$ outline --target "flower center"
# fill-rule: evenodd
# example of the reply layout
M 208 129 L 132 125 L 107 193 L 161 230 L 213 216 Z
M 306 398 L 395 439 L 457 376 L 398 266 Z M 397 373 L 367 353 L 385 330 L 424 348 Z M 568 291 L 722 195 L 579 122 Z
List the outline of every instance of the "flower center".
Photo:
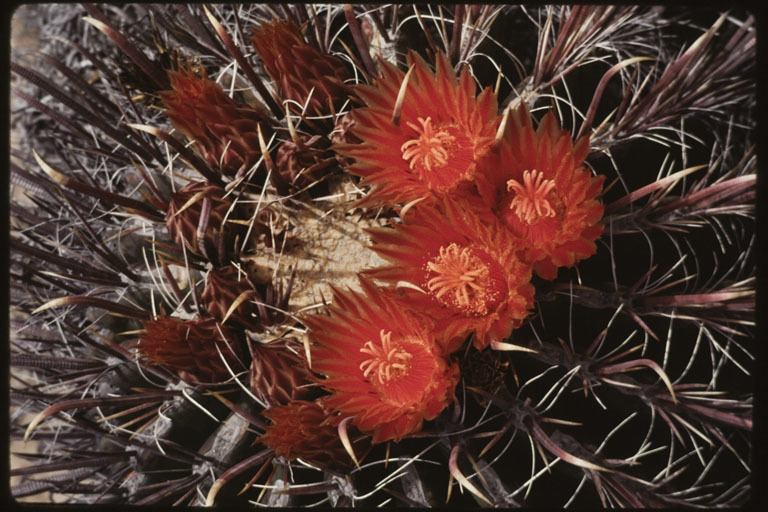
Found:
M 490 272 L 488 266 L 467 247 L 461 248 L 454 242 L 447 246 L 440 247 L 439 256 L 427 263 L 427 269 L 437 275 L 427 281 L 427 287 L 442 304 L 454 306 L 467 313 L 482 315 L 487 314 L 490 305 L 499 293 L 491 287 Z
M 372 341 L 368 341 L 359 351 L 372 357 L 362 362 L 359 367 L 365 378 L 374 373 L 376 373 L 379 384 L 383 385 L 408 373 L 410 366 L 412 355 L 400 347 L 392 347 L 391 338 L 391 332 L 386 332 L 383 328 L 380 332 L 381 344 L 376 346 Z
M 533 171 L 526 170 L 523 175 L 523 185 L 514 179 L 507 182 L 507 190 L 513 190 L 516 194 L 509 206 L 517 215 L 522 220 L 528 224 L 532 224 L 541 217 L 551 217 L 555 215 L 555 211 L 547 198 L 548 194 L 554 189 L 555 185 L 554 180 L 543 180 L 543 173 L 534 169 Z
M 454 142 L 455 138 L 444 130 L 437 130 L 433 127 L 430 116 L 425 119 L 419 117 L 417 121 L 421 124 L 421 128 L 409 121 L 405 124 L 418 133 L 418 137 L 406 142 L 401 146 L 402 158 L 409 162 L 410 169 L 414 170 L 417 166 L 431 173 L 433 166 L 443 166 L 447 164 L 449 155 L 446 145 Z

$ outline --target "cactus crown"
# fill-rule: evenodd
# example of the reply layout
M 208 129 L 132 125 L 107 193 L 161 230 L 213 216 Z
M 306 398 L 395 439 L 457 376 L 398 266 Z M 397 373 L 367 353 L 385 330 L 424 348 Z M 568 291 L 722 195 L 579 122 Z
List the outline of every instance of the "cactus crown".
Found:
M 12 492 L 16 498 L 43 501 L 48 493 L 73 502 L 148 505 L 358 506 L 643 507 L 746 505 L 751 497 L 755 271 L 755 26 L 748 12 L 639 6 L 375 5 L 83 5 L 77 9 L 53 4 L 22 8 L 40 14 L 40 53 L 14 50 L 11 180 L 11 438 L 12 448 Z

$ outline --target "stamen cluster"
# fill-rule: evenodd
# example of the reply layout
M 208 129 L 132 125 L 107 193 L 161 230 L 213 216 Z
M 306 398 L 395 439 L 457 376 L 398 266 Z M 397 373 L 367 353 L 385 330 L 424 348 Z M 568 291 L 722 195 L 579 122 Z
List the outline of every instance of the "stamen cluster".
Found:
M 409 161 L 410 170 L 421 169 L 431 172 L 433 165 L 438 166 L 444 166 L 448 163 L 449 153 L 445 146 L 451 143 L 456 139 L 446 131 L 442 130 L 435 130 L 431 122 L 431 116 L 424 119 L 419 116 L 418 121 L 421 125 L 421 128 L 411 122 L 407 122 L 407 125 L 420 135 L 416 138 L 412 139 L 402 144 L 400 149 L 404 160 Z
M 369 377 L 370 374 L 375 372 L 379 383 L 383 385 L 407 373 L 413 356 L 399 347 L 392 347 L 391 336 L 393 334 L 382 329 L 380 332 L 381 344 L 376 346 L 372 341 L 368 341 L 359 352 L 372 356 L 371 358 L 364 361 L 360 364 L 360 368 L 363 372 L 363 377 Z
M 507 190 L 515 193 L 509 206 L 521 220 L 530 225 L 542 217 L 551 217 L 555 216 L 555 212 L 551 205 L 547 196 L 555 188 L 555 184 L 553 180 L 543 180 L 544 174 L 534 169 L 533 171 L 524 170 L 523 185 L 513 179 L 507 181 Z
M 438 300 L 447 304 L 451 297 L 449 293 L 453 292 L 453 299 L 452 304 L 475 314 L 487 314 L 487 299 L 489 294 L 488 290 L 489 272 L 488 267 L 472 253 L 468 247 L 460 248 L 455 242 L 447 246 L 441 246 L 439 250 L 439 256 L 427 263 L 427 270 L 436 275 L 427 282 L 427 288 Z M 447 293 L 449 298 L 443 298 Z

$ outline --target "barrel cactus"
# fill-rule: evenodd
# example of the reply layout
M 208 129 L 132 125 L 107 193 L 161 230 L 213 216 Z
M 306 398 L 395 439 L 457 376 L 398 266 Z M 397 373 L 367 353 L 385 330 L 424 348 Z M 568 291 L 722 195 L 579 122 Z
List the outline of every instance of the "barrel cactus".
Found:
M 84 4 L 31 6 L 41 24 L 35 53 L 14 46 L 10 224 L 11 491 L 17 500 L 88 504 L 385 507 L 731 507 L 754 503 L 752 413 L 755 361 L 756 32 L 752 12 L 670 7 L 603 6 L 252 4 Z

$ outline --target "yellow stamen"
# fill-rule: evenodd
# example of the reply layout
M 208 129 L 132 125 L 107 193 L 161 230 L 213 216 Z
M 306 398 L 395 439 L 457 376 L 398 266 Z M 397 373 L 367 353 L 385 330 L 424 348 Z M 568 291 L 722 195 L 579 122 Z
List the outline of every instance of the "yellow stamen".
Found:
M 518 217 L 526 223 L 531 224 L 541 217 L 550 217 L 555 216 L 555 212 L 547 196 L 555 187 L 555 180 L 543 180 L 543 173 L 534 169 L 533 171 L 526 170 L 523 174 L 523 185 L 514 179 L 507 182 L 507 190 L 513 190 L 516 195 L 511 202 L 509 207 L 514 210 Z
M 424 119 L 419 116 L 418 121 L 421 125 L 421 128 L 410 122 L 405 123 L 409 127 L 418 133 L 418 137 L 406 142 L 401 146 L 402 158 L 409 162 L 409 166 L 412 171 L 418 165 L 430 173 L 433 166 L 442 166 L 448 163 L 449 154 L 445 146 L 451 143 L 456 139 L 444 130 L 435 130 L 431 122 L 431 116 Z
M 373 357 L 362 362 L 359 367 L 363 372 L 363 376 L 367 378 L 371 374 L 376 373 L 378 382 L 382 385 L 389 383 L 393 379 L 398 378 L 408 372 L 412 355 L 404 350 L 400 347 L 392 347 L 391 336 L 392 332 L 386 332 L 383 328 L 380 332 L 381 344 L 376 346 L 372 341 L 367 341 L 360 351 Z
M 447 294 L 452 293 L 455 304 L 460 308 L 472 313 L 487 314 L 487 304 L 492 297 L 488 296 L 489 272 L 487 265 L 476 256 L 472 254 L 469 248 L 460 248 L 455 242 L 449 245 L 441 247 L 437 258 L 427 263 L 427 269 L 437 274 L 427 282 L 427 287 L 435 296 L 439 300 L 443 299 Z M 445 298 L 443 302 L 450 302 L 450 298 Z

